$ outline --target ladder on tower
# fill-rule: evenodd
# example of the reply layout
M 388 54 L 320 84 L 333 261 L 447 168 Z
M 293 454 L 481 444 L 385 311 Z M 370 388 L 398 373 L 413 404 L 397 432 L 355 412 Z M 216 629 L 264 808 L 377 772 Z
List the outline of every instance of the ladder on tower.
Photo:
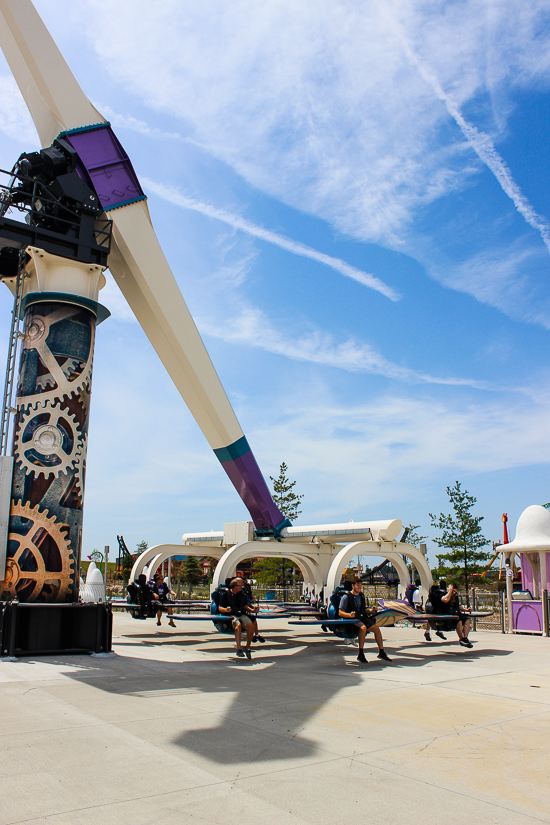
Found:
M 10 422 L 10 415 L 17 411 L 12 405 L 14 380 L 18 343 L 24 336 L 20 328 L 20 316 L 23 293 L 24 274 L 23 270 L 25 255 L 24 251 L 20 252 L 18 271 L 15 282 L 14 299 L 9 340 L 1 422 L 0 423 L 0 456 L 7 456 Z

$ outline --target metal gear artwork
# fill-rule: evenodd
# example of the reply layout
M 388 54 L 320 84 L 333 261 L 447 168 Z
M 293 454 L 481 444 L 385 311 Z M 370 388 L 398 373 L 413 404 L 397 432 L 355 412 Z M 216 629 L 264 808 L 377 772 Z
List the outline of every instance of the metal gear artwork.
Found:
M 5 580 L 0 581 L 0 599 L 33 602 L 70 601 L 72 597 L 74 576 L 74 561 L 63 525 L 37 506 L 32 507 L 17 501 L 11 508 L 8 541 L 8 555 Z
M 0 585 L 0 600 L 16 598 L 21 601 L 64 602 L 76 600 L 78 595 L 78 571 L 81 546 L 86 449 L 96 318 L 90 311 L 79 306 L 52 301 L 30 304 L 26 311 L 23 347 L 19 372 L 16 419 L 12 454 L 15 458 L 6 579 Z
M 31 408 L 25 412 L 21 413 L 19 427 L 16 435 L 14 453 L 16 462 L 30 473 L 47 478 L 72 471 L 84 446 L 78 423 L 72 415 L 47 400 L 44 405 L 38 405 L 36 409 Z
M 90 384 L 92 375 L 95 325 L 83 323 L 89 313 L 73 305 L 36 304 L 29 308 L 25 326 L 21 372 L 17 395 L 17 406 L 24 406 L 41 402 L 61 402 L 65 396 L 77 394 L 86 386 Z M 75 341 L 67 339 L 71 336 L 78 339 L 79 358 L 67 351 Z

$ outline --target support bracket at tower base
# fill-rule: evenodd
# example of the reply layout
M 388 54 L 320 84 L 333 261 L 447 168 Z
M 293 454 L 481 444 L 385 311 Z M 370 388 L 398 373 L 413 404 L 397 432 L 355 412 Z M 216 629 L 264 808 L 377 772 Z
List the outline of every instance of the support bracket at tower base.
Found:
M 92 604 L 28 603 L 6 602 L 0 604 L 0 649 L 2 657 L 11 657 L 84 653 L 107 653 L 111 651 L 112 641 L 112 609 L 109 603 Z

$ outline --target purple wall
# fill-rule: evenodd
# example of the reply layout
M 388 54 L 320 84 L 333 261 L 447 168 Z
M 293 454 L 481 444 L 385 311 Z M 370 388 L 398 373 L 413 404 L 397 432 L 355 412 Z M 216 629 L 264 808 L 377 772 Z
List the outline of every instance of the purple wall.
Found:
M 522 585 L 523 589 L 530 590 L 533 595 L 535 590 L 532 571 L 529 562 L 525 557 L 525 554 L 521 553 L 521 565 Z M 547 568 L 547 579 L 546 584 L 541 587 L 541 591 L 545 589 L 550 590 L 550 554 L 547 554 L 546 558 Z M 539 575 L 539 584 L 541 583 Z

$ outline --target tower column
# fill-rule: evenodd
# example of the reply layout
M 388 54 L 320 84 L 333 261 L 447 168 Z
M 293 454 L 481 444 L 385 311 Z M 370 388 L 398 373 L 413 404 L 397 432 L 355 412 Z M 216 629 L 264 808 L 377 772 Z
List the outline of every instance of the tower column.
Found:
M 96 323 L 108 314 L 97 302 L 98 291 L 105 283 L 102 266 L 76 262 L 35 249 L 27 248 L 31 260 L 27 263 L 28 285 L 23 301 L 24 333 L 18 378 L 13 441 L 14 464 L 5 580 L 0 583 L 0 599 L 24 602 L 77 602 L 78 596 L 87 442 Z

